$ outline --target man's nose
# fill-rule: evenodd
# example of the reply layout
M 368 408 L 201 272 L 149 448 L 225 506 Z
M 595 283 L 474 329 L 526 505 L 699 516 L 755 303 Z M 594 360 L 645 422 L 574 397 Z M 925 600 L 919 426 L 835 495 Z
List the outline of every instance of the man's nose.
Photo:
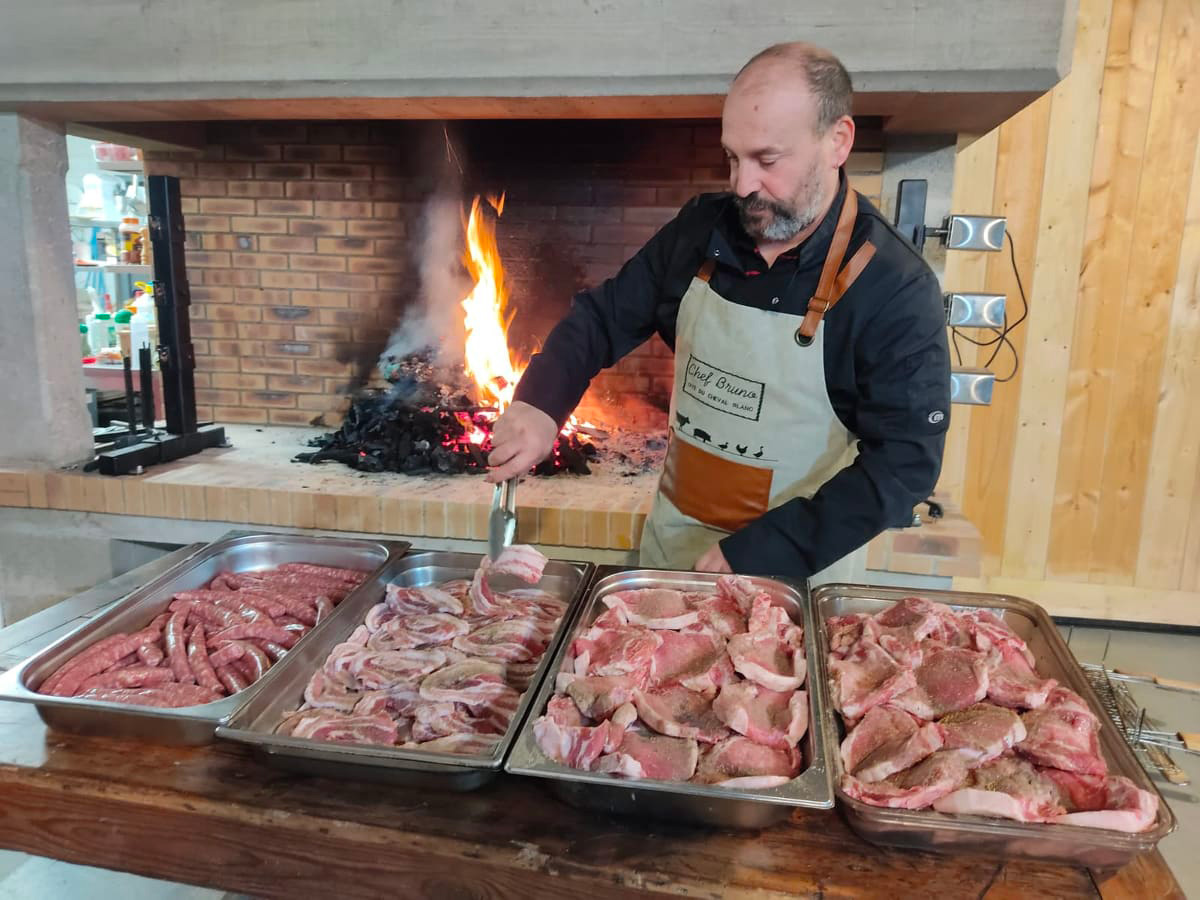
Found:
M 752 166 L 741 165 L 731 172 L 732 189 L 738 197 L 745 198 L 756 192 L 762 186 Z

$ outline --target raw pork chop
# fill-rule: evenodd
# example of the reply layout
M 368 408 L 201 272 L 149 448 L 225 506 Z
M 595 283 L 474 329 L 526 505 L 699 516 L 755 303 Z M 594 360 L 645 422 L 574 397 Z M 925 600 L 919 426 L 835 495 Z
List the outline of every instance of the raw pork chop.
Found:
M 724 683 L 734 677 L 727 661 L 724 638 L 709 631 L 684 633 L 672 631 L 660 631 L 661 643 L 652 656 L 649 683 L 653 686 L 664 686 L 677 682 L 691 689 L 713 693 Z
M 1044 705 L 1051 690 L 1058 685 L 1055 679 L 1041 679 L 1029 664 L 1023 654 L 1009 642 L 994 646 L 989 653 L 989 672 L 988 699 L 997 704 L 1012 708 L 1036 709 Z
M 848 718 L 856 719 L 861 717 L 872 707 L 888 702 L 917 684 L 912 670 L 898 666 L 894 660 L 874 642 L 860 641 L 844 659 L 830 658 L 828 665 L 833 691 L 835 708 Z
M 576 659 L 575 672 L 581 675 L 623 675 L 634 674 L 644 678 L 650 671 L 651 659 L 663 640 L 659 633 L 642 627 L 630 626 L 615 628 L 594 626 L 573 642 L 573 649 Z
M 769 633 L 779 637 L 792 646 L 801 646 L 803 642 L 803 629 L 794 623 L 784 607 L 773 603 L 767 593 L 762 593 L 754 599 L 751 613 L 748 622 L 748 630 L 756 635 Z
M 716 633 L 726 637 L 746 632 L 748 626 L 747 619 L 740 606 L 733 598 L 720 594 L 694 594 L 687 597 L 699 614 L 699 624 Z
M 636 692 L 633 701 L 639 716 L 647 725 L 660 733 L 674 737 L 693 738 L 706 743 L 715 743 L 728 736 L 729 732 L 713 712 L 711 699 L 680 686 L 673 686 L 663 689 Z
M 876 642 L 899 663 L 915 667 L 920 664 L 922 657 L 921 641 L 940 629 L 942 612 L 953 614 L 945 605 L 917 597 L 908 597 L 894 604 L 863 623 L 863 637 Z
M 730 728 L 758 743 L 784 750 L 794 747 L 806 731 L 808 722 L 808 697 L 805 691 L 774 692 L 747 680 L 734 684 L 725 684 L 711 706 L 715 715 Z
M 870 616 L 864 613 L 852 613 L 845 615 L 828 617 L 825 622 L 831 654 L 839 658 L 845 658 L 859 641 L 862 637 L 864 624 Z
M 683 592 L 669 589 L 642 589 L 615 592 L 602 598 L 605 605 L 620 612 L 626 622 L 635 625 L 641 625 L 655 630 L 680 629 L 698 622 L 700 617 L 699 611 L 690 606 Z
M 756 743 L 742 736 L 732 736 L 707 749 L 700 758 L 694 780 L 701 783 L 740 789 L 768 789 L 785 784 L 801 772 L 801 756 L 795 748 L 780 750 Z
M 975 651 L 953 648 L 944 648 L 928 653 L 914 672 L 917 686 L 893 699 L 894 705 L 926 720 L 931 720 L 950 712 L 963 709 L 983 699 L 987 695 L 988 681 L 987 661 L 984 655 Z
M 960 619 L 966 627 L 972 638 L 975 648 L 982 651 L 987 651 L 993 648 L 1007 647 L 1019 653 L 1031 667 L 1036 667 L 1036 662 L 1025 641 L 1013 631 L 1010 627 L 994 614 L 987 610 L 980 609 L 961 614 Z
M 561 725 L 549 717 L 543 716 L 534 722 L 533 729 L 536 743 L 545 755 L 557 763 L 579 769 L 590 770 L 594 762 L 605 752 L 613 752 L 622 742 L 609 733 L 616 730 L 623 739 L 622 729 L 606 721 L 594 727 L 576 727 Z
M 1027 731 L 1027 737 L 1016 745 L 1016 750 L 1037 764 L 1084 774 L 1103 775 L 1107 773 L 1107 765 L 1100 755 L 1098 741 L 1099 721 L 1079 696 L 1066 688 L 1058 687 L 1051 691 L 1044 707 L 1024 713 L 1021 717 Z
M 545 717 L 561 726 L 574 727 L 584 727 L 590 723 L 574 702 L 564 695 L 555 695 L 548 701 Z
M 794 645 L 773 633 L 749 633 L 732 636 L 728 644 L 729 655 L 735 670 L 745 677 L 773 691 L 795 690 L 803 684 L 806 676 L 806 665 L 802 647 Z
M 736 602 L 743 614 L 749 614 L 752 608 L 754 600 L 760 596 L 766 596 L 766 592 L 758 588 L 748 579 L 742 576 L 728 574 L 719 576 L 716 583 L 718 596 L 724 597 Z
M 846 794 L 868 804 L 892 808 L 917 809 L 926 807 L 941 797 L 955 790 L 967 777 L 968 765 L 964 757 L 956 751 L 940 750 L 927 757 L 921 762 L 880 782 L 865 782 L 847 774 L 842 777 L 841 788 Z
M 505 681 L 505 671 L 503 665 L 476 659 L 470 659 L 449 666 L 425 677 L 420 686 L 421 696 L 428 700 L 461 702 L 467 704 L 481 703 L 511 690 Z
M 640 686 L 637 680 L 629 676 L 574 676 L 567 673 L 560 673 L 558 685 L 574 702 L 582 714 L 594 719 L 606 719 L 619 707 L 632 700 L 635 692 Z
M 1139 788 L 1130 780 L 1122 776 L 1106 776 L 1082 775 L 1045 768 L 1042 773 L 1057 784 L 1066 800 L 1067 812 L 1053 820 L 1057 823 L 1116 830 L 1133 833 L 1144 831 L 1153 824 L 1157 816 L 1158 796 Z
M 696 740 L 659 736 L 649 736 L 627 733 L 615 753 L 599 757 L 592 771 L 618 774 L 637 779 L 644 778 L 673 781 L 686 781 L 694 774 L 699 756 L 699 748 Z
M 934 810 L 945 813 L 968 814 L 1006 818 L 1027 822 L 1043 822 L 1052 820 L 1064 812 L 1057 785 L 1028 762 L 1011 755 L 1005 755 L 970 771 L 964 786 L 933 802 Z
M 1026 729 L 1019 716 L 1011 710 L 986 703 L 980 703 L 965 709 L 949 713 L 941 718 L 938 723 L 943 732 L 945 748 L 958 750 L 966 755 L 976 764 L 987 762 L 1000 756 L 1026 737 Z
M 843 766 L 846 772 L 865 782 L 877 782 L 914 765 L 942 747 L 944 737 L 937 723 L 923 723 L 905 711 L 884 704 L 870 709 L 856 727 L 843 741 L 840 750 Z

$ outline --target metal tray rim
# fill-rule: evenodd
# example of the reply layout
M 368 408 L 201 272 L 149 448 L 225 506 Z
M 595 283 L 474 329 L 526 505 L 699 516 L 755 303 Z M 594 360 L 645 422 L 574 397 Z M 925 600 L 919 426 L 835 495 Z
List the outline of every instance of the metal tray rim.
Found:
M 300 544 L 320 542 L 324 545 L 353 545 L 357 550 L 373 544 L 384 552 L 383 560 L 371 574 L 387 565 L 393 559 L 402 557 L 410 546 L 408 542 L 401 541 L 265 532 L 239 531 L 232 532 L 201 547 L 178 563 L 110 605 L 108 609 L 20 662 L 0 675 L 0 699 L 60 710 L 102 710 L 147 719 L 160 719 L 165 721 L 223 722 L 260 690 L 265 678 L 259 680 L 234 696 L 194 706 L 167 708 L 137 706 L 112 702 L 42 694 L 24 684 L 26 673 L 45 659 L 67 646 L 104 627 L 105 623 L 140 602 L 142 598 L 161 589 L 209 559 L 242 545 L 261 542 L 266 539 Z M 306 638 L 326 623 L 322 622 L 310 631 Z
M 1177 822 L 1172 810 L 1107 716 L 1081 669 L 1044 608 L 1028 599 L 1005 594 L 943 590 L 915 590 L 835 582 L 817 587 L 812 593 L 813 612 L 819 619 L 817 670 L 828 691 L 828 642 L 821 605 L 831 595 L 877 600 L 898 600 L 916 594 L 951 605 L 1011 609 L 1028 617 L 1045 637 L 1060 666 L 1071 675 L 1072 686 L 1098 713 L 1101 729 L 1110 739 L 1107 744 L 1115 746 L 1120 765 L 1118 773 L 1155 792 L 1159 802 L 1155 828 L 1136 833 L 1052 823 L 1024 823 L 982 816 L 941 814 L 935 811 L 894 809 L 863 803 L 842 792 L 839 781 L 844 773 L 839 752 L 832 749 L 839 746 L 837 712 L 830 705 L 822 724 L 830 749 L 831 773 L 836 800 L 865 820 L 910 827 L 925 825 L 930 829 L 951 829 L 968 839 L 972 834 L 992 837 L 1041 838 L 1059 841 L 1073 840 L 1105 849 L 1140 851 L 1151 848 L 1175 829 Z
M 580 560 L 552 559 L 548 562 L 574 567 L 578 571 L 579 577 L 552 643 L 545 653 L 509 729 L 488 756 L 456 754 L 393 748 L 374 745 L 350 745 L 281 736 L 241 726 L 236 721 L 245 708 L 240 708 L 216 729 L 217 738 L 247 745 L 272 757 L 284 757 L 295 760 L 312 759 L 370 768 L 386 767 L 395 770 L 409 768 L 413 771 L 430 774 L 458 774 L 465 770 L 483 770 L 499 774 L 508 755 L 518 736 L 532 702 L 529 698 L 544 679 L 551 658 L 575 613 L 575 609 L 591 579 L 595 564 Z M 461 551 L 433 550 L 410 547 L 404 557 L 387 564 L 388 579 L 395 577 L 406 563 L 418 561 L 423 554 L 479 557 L 483 554 Z M 327 621 L 332 622 L 352 606 L 343 602 Z M 267 681 L 276 670 L 286 674 L 287 657 L 284 662 L 270 670 L 262 681 Z
M 549 672 L 558 673 L 571 641 L 564 639 L 560 644 L 511 752 L 504 770 L 511 774 L 635 791 L 646 790 L 718 801 L 761 803 L 767 805 L 830 810 L 835 804 L 825 736 L 816 725 L 824 709 L 826 690 L 824 683 L 813 685 L 811 668 L 805 686 L 809 694 L 809 726 L 813 742 L 812 758 L 807 768 L 786 785 L 767 790 L 751 791 L 652 779 L 626 779 L 574 769 L 546 759 L 540 751 L 534 754 L 531 726 L 533 711 L 544 708 L 554 690 L 554 681 Z M 715 583 L 716 574 L 679 570 L 658 570 L 641 567 L 604 567 L 590 586 L 570 627 L 570 637 L 574 638 L 579 618 L 590 605 L 595 595 L 609 582 L 629 580 L 637 576 L 660 582 L 673 577 Z M 806 589 L 790 577 L 746 576 L 752 581 L 776 582 L 793 593 L 801 610 L 805 634 L 805 655 L 814 652 L 811 635 L 814 624 L 812 604 L 806 601 Z M 814 798 L 789 797 L 782 793 L 795 784 L 813 782 L 818 796 Z M 523 756 L 526 762 L 513 763 L 518 756 Z

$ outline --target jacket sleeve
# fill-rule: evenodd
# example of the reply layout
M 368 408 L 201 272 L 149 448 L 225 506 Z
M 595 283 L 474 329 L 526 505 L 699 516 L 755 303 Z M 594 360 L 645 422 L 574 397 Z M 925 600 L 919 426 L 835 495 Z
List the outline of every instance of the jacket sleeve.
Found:
M 666 275 L 688 216 L 697 201 L 693 199 L 611 278 L 596 288 L 583 291 L 574 296 L 569 312 L 550 332 L 541 350 L 533 356 L 515 391 L 515 399 L 528 403 L 547 413 L 561 426 L 578 404 L 593 377 L 601 370 L 614 364 L 652 336 L 658 328 L 660 307 L 670 298 L 663 297 Z
M 905 285 L 868 321 L 855 345 L 855 432 L 858 439 L 858 457 L 824 484 L 811 498 L 797 498 L 776 507 L 719 543 L 733 571 L 808 577 L 860 547 L 885 529 L 909 523 L 915 505 L 930 496 L 940 472 L 950 404 L 949 354 L 941 292 L 934 274 L 926 271 Z

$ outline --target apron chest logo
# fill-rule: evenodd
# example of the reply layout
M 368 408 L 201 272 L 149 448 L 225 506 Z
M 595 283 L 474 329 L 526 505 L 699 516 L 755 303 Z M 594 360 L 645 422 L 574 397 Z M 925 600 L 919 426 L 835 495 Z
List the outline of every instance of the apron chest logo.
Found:
M 758 421 L 761 415 L 766 384 L 720 369 L 689 354 L 682 388 L 682 392 L 710 408 L 751 421 Z

